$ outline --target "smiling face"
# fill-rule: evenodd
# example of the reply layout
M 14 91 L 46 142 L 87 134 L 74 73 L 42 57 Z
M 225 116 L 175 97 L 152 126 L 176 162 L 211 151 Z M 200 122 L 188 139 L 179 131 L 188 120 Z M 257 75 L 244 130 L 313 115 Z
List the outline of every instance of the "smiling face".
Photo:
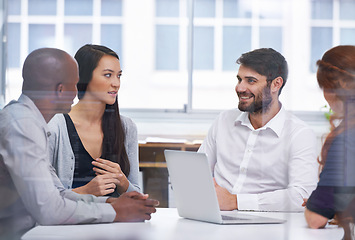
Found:
M 110 55 L 104 55 L 100 60 L 97 66 L 94 70 L 92 74 L 92 78 L 90 82 L 87 87 L 86 92 L 84 96 L 85 99 L 90 100 L 102 102 L 102 103 L 111 105 L 115 103 L 116 99 L 117 93 L 120 87 L 120 78 L 122 74 L 122 69 L 121 71 L 120 63 L 118 59 Z
M 235 89 L 237 94 L 239 98 L 239 102 L 238 106 L 239 110 L 246 112 L 253 113 L 259 113 L 266 112 L 270 106 L 272 101 L 272 97 L 270 91 L 270 87 L 267 83 L 267 77 L 262 75 L 261 75 L 252 69 L 245 66 L 241 65 L 239 69 L 237 77 L 238 79 L 238 83 Z

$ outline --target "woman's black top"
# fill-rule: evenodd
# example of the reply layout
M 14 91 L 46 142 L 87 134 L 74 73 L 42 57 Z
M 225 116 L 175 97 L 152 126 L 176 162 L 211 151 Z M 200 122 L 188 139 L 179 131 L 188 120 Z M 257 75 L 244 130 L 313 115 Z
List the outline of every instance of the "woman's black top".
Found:
M 85 185 L 96 176 L 93 170 L 92 160 L 93 162 L 94 160 L 86 150 L 82 143 L 80 138 L 77 132 L 73 122 L 68 114 L 64 114 L 66 122 L 69 137 L 71 145 L 75 158 L 75 164 L 73 180 L 72 188 L 76 188 Z
M 307 202 L 307 208 L 312 211 L 317 213 L 329 219 L 333 218 L 336 212 L 340 212 L 346 209 L 351 201 L 355 198 L 355 176 L 354 172 L 355 166 L 355 129 L 351 128 L 335 137 L 328 151 L 324 169 L 320 175 L 320 179 L 317 187 L 315 191 L 313 191 Z

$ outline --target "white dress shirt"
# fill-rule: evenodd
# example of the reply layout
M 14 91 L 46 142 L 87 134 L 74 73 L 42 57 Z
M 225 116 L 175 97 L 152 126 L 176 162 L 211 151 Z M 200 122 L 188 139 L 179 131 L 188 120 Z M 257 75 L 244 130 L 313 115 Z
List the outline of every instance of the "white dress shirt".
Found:
M 238 210 L 272 211 L 302 211 L 303 198 L 308 198 L 311 192 L 315 189 L 318 178 L 318 164 L 316 158 L 316 138 L 314 132 L 302 121 L 282 108 L 263 128 L 254 129 L 249 120 L 248 113 L 235 109 L 222 112 L 211 127 L 206 138 L 198 151 L 207 153 L 213 174 L 218 184 L 237 196 Z

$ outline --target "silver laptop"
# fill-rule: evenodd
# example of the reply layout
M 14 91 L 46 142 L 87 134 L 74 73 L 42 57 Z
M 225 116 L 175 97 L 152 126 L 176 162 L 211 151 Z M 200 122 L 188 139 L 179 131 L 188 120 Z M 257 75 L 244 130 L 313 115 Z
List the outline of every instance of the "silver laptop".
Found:
M 165 150 L 164 152 L 171 183 L 176 204 L 178 210 L 179 216 L 190 219 L 203 221 L 220 224 L 254 224 L 277 223 L 284 223 L 286 220 L 251 215 L 234 211 L 227 215 L 222 215 L 219 209 L 218 201 L 213 182 L 211 171 L 206 154 L 202 153 L 183 151 Z

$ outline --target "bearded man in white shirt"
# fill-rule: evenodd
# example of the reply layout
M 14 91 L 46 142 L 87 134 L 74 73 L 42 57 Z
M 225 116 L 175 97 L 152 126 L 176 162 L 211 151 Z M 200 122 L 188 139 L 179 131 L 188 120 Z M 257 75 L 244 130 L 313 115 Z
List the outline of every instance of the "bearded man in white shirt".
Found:
M 316 158 L 316 138 L 314 132 L 302 121 L 284 109 L 278 97 L 287 80 L 288 68 L 285 58 L 278 52 L 270 48 L 263 48 L 242 54 L 236 62 L 240 65 L 237 77 L 238 82 L 235 89 L 239 99 L 238 109 L 227 110 L 221 113 L 211 127 L 199 151 L 207 153 L 215 182 L 215 186 L 221 211 L 223 210 L 288 211 L 302 211 L 303 199 L 308 197 L 315 188 L 318 180 L 318 164 Z

